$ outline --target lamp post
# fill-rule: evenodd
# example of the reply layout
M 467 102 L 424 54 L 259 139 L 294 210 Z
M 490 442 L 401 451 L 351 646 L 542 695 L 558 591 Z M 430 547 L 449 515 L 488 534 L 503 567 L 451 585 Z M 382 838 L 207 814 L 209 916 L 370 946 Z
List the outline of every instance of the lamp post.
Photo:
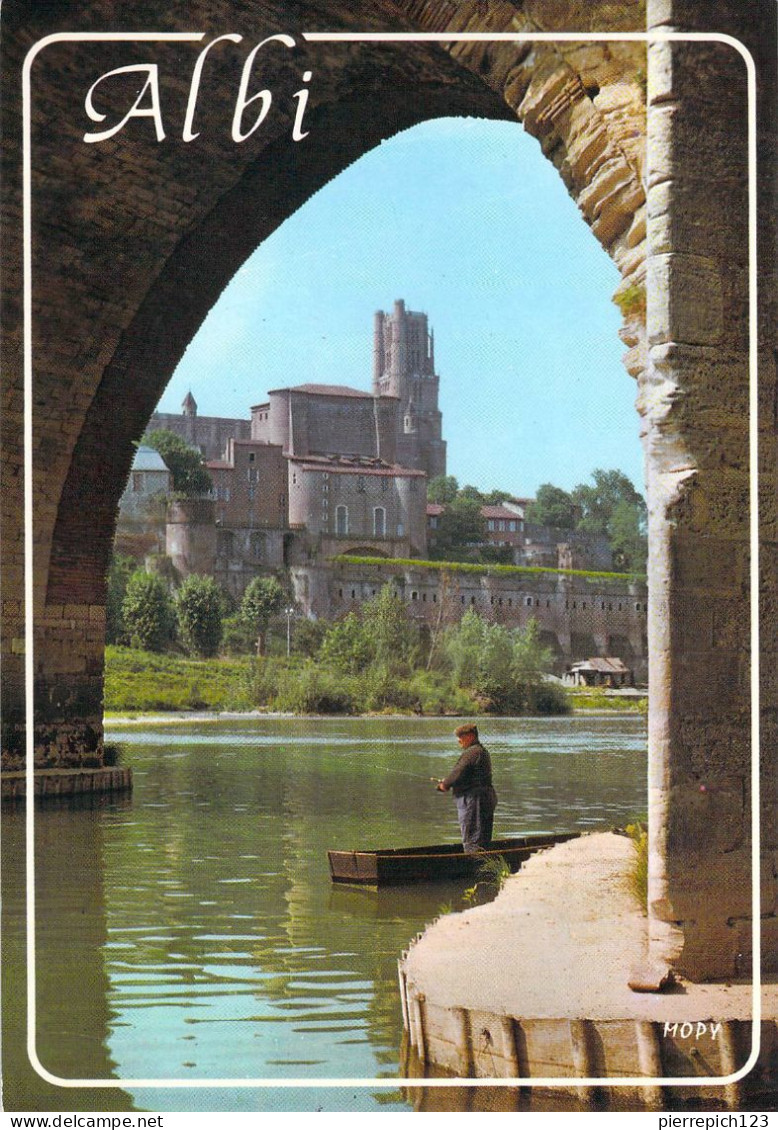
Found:
M 293 606 L 287 606 L 284 611 L 287 619 L 287 658 L 289 658 L 291 653 L 291 623 L 295 610 Z

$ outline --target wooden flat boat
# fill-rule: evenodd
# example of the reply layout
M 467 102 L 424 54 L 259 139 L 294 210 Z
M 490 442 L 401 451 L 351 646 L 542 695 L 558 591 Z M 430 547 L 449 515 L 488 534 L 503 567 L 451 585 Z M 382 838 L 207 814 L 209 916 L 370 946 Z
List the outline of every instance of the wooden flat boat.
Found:
M 477 875 L 485 861 L 502 857 L 514 873 L 535 851 L 576 838 L 580 833 L 542 834 L 494 840 L 488 849 L 474 853 L 465 853 L 461 843 L 390 849 L 342 851 L 330 850 L 328 856 L 331 878 L 334 883 L 385 885 L 452 879 Z

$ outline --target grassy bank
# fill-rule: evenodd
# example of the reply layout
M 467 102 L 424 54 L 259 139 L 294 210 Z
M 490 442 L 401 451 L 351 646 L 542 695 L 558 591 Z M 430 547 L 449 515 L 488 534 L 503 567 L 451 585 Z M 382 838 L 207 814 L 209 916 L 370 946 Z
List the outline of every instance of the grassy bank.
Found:
M 247 711 L 261 709 L 293 713 L 358 714 L 387 712 L 429 715 L 487 714 L 489 706 L 469 692 L 454 685 L 450 677 L 440 672 L 416 670 L 404 677 L 373 667 L 357 675 L 341 675 L 314 661 L 300 657 L 271 657 L 260 660 L 250 657 L 199 660 L 114 646 L 106 648 L 105 710 L 109 713 L 142 713 L 184 711 Z M 573 710 L 620 710 L 632 713 L 645 711 L 645 700 L 610 698 L 600 690 L 582 688 L 566 692 L 567 701 Z M 550 710 L 540 702 L 538 713 L 561 712 L 558 708 Z
M 108 713 L 176 711 L 245 711 L 261 709 L 291 713 L 355 714 L 405 711 L 410 714 L 459 714 L 480 712 L 479 705 L 469 693 L 451 685 L 449 678 L 436 672 L 417 671 L 403 678 L 372 667 L 360 675 L 341 675 L 310 659 L 269 657 L 261 659 L 250 657 L 198 660 L 113 646 L 106 649 L 105 708 Z
M 255 705 L 248 696 L 247 677 L 248 659 L 222 659 L 200 660 L 158 654 L 110 645 L 106 650 L 105 693 L 105 711 L 115 713 L 202 710 L 251 710 Z
M 647 713 L 647 693 L 641 697 L 608 695 L 603 688 L 591 687 L 567 688 L 566 694 L 574 712 L 601 711 L 611 711 L 643 714 Z

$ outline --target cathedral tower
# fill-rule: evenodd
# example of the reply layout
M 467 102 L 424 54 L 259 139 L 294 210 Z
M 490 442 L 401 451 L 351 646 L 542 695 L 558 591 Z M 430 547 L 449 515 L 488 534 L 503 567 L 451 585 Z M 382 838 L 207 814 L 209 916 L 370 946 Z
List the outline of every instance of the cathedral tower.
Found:
M 397 300 L 391 313 L 379 311 L 375 314 L 373 391 L 375 396 L 389 396 L 399 398 L 397 460 L 401 465 L 425 471 L 430 478 L 446 473 L 446 445 L 442 438 L 442 419 L 438 406 L 439 378 L 435 371 L 433 335 L 429 332 L 427 314 L 406 310 L 404 301 Z

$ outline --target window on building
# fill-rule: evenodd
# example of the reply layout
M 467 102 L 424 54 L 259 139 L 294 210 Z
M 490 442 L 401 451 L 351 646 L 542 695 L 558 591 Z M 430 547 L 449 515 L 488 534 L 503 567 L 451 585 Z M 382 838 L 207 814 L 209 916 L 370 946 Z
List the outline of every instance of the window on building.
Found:
M 256 483 L 258 480 L 258 472 L 256 468 L 250 467 L 247 470 L 247 478 L 249 483 Z
M 495 522 L 493 519 L 489 519 L 488 522 L 488 530 L 493 532 L 495 529 Z
M 217 533 L 217 555 L 223 557 L 232 557 L 233 553 L 234 536 L 232 531 L 226 530 L 219 530 Z
M 438 529 L 438 520 L 437 516 L 431 516 L 429 519 L 429 524 L 430 528 L 434 529 Z
M 397 523 L 397 536 L 400 537 L 404 536 L 404 527 L 403 523 Z
M 516 524 L 515 520 L 509 520 L 508 525 L 509 531 L 512 532 L 516 532 Z
M 375 507 L 373 511 L 373 531 L 375 537 L 383 537 L 385 534 L 385 526 L 386 512 L 384 507 Z
M 344 505 L 337 505 L 336 512 L 336 534 L 342 536 L 348 535 L 348 508 Z
M 261 533 L 252 533 L 250 537 L 250 550 L 252 557 L 256 560 L 261 560 L 264 554 L 265 536 Z
M 132 492 L 142 492 L 143 486 L 143 477 L 141 473 L 135 472 L 132 475 Z
M 357 481 L 357 492 L 362 493 L 366 492 L 366 485 L 364 476 L 358 476 Z
M 250 452 L 248 457 L 249 461 L 249 463 L 254 463 L 256 457 L 254 452 Z

